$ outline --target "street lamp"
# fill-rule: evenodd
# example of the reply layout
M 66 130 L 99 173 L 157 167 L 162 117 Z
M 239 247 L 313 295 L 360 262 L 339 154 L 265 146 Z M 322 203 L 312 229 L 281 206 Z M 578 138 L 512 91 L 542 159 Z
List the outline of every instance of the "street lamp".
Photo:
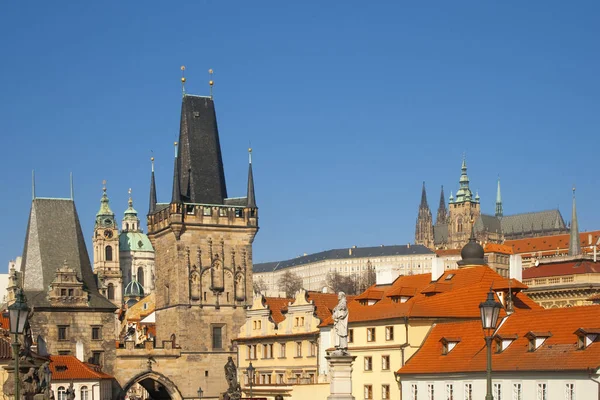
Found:
M 22 289 L 18 288 L 16 294 L 16 301 L 8 307 L 9 317 L 10 333 L 14 335 L 12 346 L 15 360 L 15 368 L 14 372 L 15 378 L 15 387 L 14 391 L 15 395 L 15 399 L 20 399 L 20 388 L 19 365 L 19 349 L 20 345 L 18 335 L 23 333 L 27 322 L 30 309 L 27 303 Z
M 491 351 L 492 345 L 493 331 L 495 330 L 500 310 L 502 306 L 499 302 L 495 301 L 494 294 L 490 287 L 490 289 L 485 302 L 480 303 L 479 307 L 480 309 L 482 325 L 483 329 L 486 333 L 486 337 L 485 337 L 487 349 L 487 391 L 485 399 L 488 400 L 493 400 L 492 389 L 492 379 L 491 375 L 492 371 L 492 355 Z
M 253 398 L 253 393 L 252 389 L 255 371 L 255 369 L 252 364 L 251 361 L 250 363 L 246 370 L 248 375 L 250 388 L 250 398 Z
M 199 399 L 202 400 L 203 395 L 203 391 L 201 387 L 199 387 L 197 392 L 198 396 Z

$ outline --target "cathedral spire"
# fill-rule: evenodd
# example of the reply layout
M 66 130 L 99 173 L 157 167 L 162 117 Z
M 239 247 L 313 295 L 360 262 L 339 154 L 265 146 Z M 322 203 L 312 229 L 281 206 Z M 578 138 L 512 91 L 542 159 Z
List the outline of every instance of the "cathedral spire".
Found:
M 248 177 L 247 200 L 247 206 L 253 208 L 257 208 L 255 197 L 255 193 L 253 176 L 252 163 L 252 148 L 248 148 L 249 156 L 249 164 Z
M 433 223 L 432 214 L 429 208 L 426 195 L 425 182 L 423 182 L 421 200 L 420 206 L 419 207 L 415 230 L 415 244 L 421 244 L 429 247 L 433 246 Z
M 428 209 L 429 207 L 427 201 L 426 190 L 425 186 L 425 182 L 423 180 L 422 190 L 421 201 L 420 205 L 420 209 Z
M 436 220 L 436 224 L 446 224 L 447 222 L 447 217 L 448 215 L 445 203 L 445 198 L 443 184 L 441 187 L 441 191 L 439 203 Z
M 461 175 L 459 181 L 460 186 L 457 192 L 455 202 L 460 203 L 467 201 L 472 201 L 472 193 L 469 186 L 469 179 L 467 173 L 466 157 L 463 156 L 463 159 L 461 167 Z
M 157 201 L 156 192 L 155 178 L 154 169 L 154 157 L 151 157 L 151 166 L 152 164 L 151 173 L 150 198 L 149 203 L 149 210 L 148 214 L 152 214 L 155 212 L 156 208 Z
M 100 201 L 100 208 L 96 215 L 96 220 L 95 227 L 101 226 L 112 226 L 116 227 L 116 223 L 114 219 L 114 213 L 111 209 L 109 203 L 109 199 L 107 195 L 106 180 L 103 180 L 103 194 Z
M 178 164 L 177 147 L 178 143 L 174 142 L 175 151 L 174 164 L 173 190 L 171 203 L 181 203 L 180 179 Z
M 572 216 L 570 230 L 570 236 L 568 256 L 576 256 L 581 255 L 581 248 L 577 217 L 576 210 L 575 187 L 573 187 L 572 212 Z
M 500 179 L 498 176 L 497 187 L 496 205 L 495 208 L 495 216 L 498 217 L 502 217 L 503 215 L 503 209 L 501 195 L 500 183 Z

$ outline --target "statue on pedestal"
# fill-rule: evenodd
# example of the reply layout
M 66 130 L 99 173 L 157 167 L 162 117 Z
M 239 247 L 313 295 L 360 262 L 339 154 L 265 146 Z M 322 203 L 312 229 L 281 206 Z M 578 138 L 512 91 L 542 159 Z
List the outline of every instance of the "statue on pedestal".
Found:
M 226 380 L 227 380 L 228 388 L 227 392 L 223 394 L 223 400 L 241 400 L 241 388 L 238 382 L 237 377 L 237 369 L 233 361 L 232 357 L 228 357 L 228 360 L 224 367 Z
M 349 353 L 347 351 L 348 347 L 348 320 L 349 312 L 348 310 L 346 296 L 344 292 L 339 292 L 338 297 L 338 303 L 333 310 L 332 316 L 334 321 L 335 347 L 334 355 L 345 355 Z

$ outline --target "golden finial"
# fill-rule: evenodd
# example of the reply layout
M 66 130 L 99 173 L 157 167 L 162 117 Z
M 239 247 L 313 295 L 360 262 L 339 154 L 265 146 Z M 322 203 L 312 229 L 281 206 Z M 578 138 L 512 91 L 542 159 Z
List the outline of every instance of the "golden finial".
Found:
M 106 185 L 107 181 L 105 180 L 102 181 L 103 187 L 103 192 L 106 192 Z
M 213 70 L 214 69 L 209 69 L 208 71 L 210 79 L 209 78 L 210 94 L 211 99 L 213 96 L 213 89 L 214 81 L 212 80 Z
M 181 67 L 182 75 L 181 79 L 182 85 L 182 95 L 186 96 L 185 95 L 185 85 L 186 79 L 184 73 L 185 75 L 185 66 L 182 65 Z
M 152 155 L 151 160 L 152 172 L 154 172 L 154 160 L 155 160 L 153 156 Z
M 132 208 L 132 198 L 131 196 L 132 190 L 130 187 L 128 190 L 129 198 L 128 203 L 130 208 L 131 206 Z
M 250 147 L 248 148 L 249 158 L 249 162 L 251 165 L 252 161 L 252 147 Z

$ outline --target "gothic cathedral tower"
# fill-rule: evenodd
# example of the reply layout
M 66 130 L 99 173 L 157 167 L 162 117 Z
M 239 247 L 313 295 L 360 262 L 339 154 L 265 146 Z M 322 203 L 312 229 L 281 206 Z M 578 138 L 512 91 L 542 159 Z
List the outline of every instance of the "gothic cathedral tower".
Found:
M 474 223 L 480 215 L 480 201 L 478 193 L 474 198 L 469 186 L 469 179 L 467 175 L 467 171 L 466 160 L 463 158 L 461 169 L 461 176 L 459 182 L 460 186 L 455 198 L 451 194 L 449 204 L 448 239 L 448 244 L 449 248 L 461 248 L 467 243 L 470 236 L 472 227 Z
M 434 235 L 432 214 L 428 205 L 426 195 L 425 182 L 423 182 L 421 201 L 419 208 L 415 232 L 415 244 L 420 244 L 430 248 L 434 246 Z
M 94 261 L 93 268 L 97 278 L 100 293 L 117 306 L 120 307 L 122 303 L 122 276 L 119 261 L 119 234 L 114 214 L 110 208 L 109 201 L 106 191 L 106 186 L 104 186 L 101 201 L 101 205 L 96 217 L 94 228 L 94 235 L 92 240 L 94 251 Z
M 157 203 L 154 176 L 152 171 L 148 225 L 148 235 L 155 250 L 156 290 L 156 314 L 157 344 L 174 336 L 182 351 L 202 353 L 185 366 L 187 376 L 209 377 L 209 370 L 226 364 L 228 356 L 237 357 L 231 342 L 245 322 L 245 307 L 252 303 L 252 244 L 258 229 L 258 211 L 255 198 L 251 159 L 249 167 L 247 196 L 228 199 L 213 97 L 194 96 L 185 94 L 182 100 L 179 141 L 175 152 L 172 197 L 170 203 Z M 204 395 L 216 396 L 227 389 L 225 381 L 217 371 L 214 378 L 206 378 L 207 382 L 199 384 L 210 392 Z M 194 392 L 182 395 L 193 397 Z

